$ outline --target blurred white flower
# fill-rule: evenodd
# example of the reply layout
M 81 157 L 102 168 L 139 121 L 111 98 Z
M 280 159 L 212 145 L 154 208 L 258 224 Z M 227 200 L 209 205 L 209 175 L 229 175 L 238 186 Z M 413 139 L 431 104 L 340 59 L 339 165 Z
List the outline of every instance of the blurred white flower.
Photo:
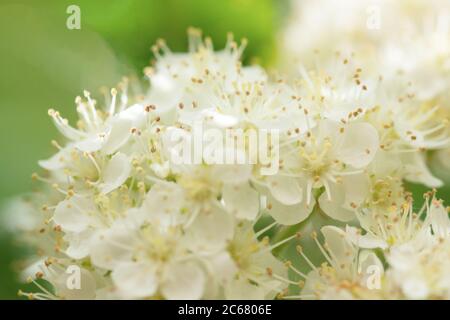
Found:
M 424 232 L 407 242 L 394 246 L 387 255 L 387 260 L 390 266 L 388 274 L 394 285 L 400 288 L 405 297 L 411 299 L 450 299 L 450 279 L 448 272 L 450 265 L 450 221 L 447 208 L 443 206 L 441 201 L 434 199 L 427 204 L 428 215 L 424 223 Z
M 295 269 L 294 270 L 299 275 L 305 279 L 304 287 L 298 297 L 304 299 L 377 299 L 381 298 L 381 282 L 384 275 L 384 269 L 381 262 L 375 253 L 367 250 L 361 250 L 351 242 L 345 231 L 333 226 L 325 226 L 321 230 L 325 240 L 323 246 L 319 241 L 315 232 L 312 236 L 321 252 L 327 261 L 319 266 L 315 266 L 303 251 L 301 247 L 297 248 L 299 253 L 312 269 L 307 275 Z M 294 296 L 290 298 L 298 298 Z

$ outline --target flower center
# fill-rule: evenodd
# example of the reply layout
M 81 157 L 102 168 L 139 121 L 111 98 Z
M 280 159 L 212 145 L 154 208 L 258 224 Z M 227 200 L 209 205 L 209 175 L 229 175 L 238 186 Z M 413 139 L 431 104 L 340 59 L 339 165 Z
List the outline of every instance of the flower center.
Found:
M 140 249 L 140 253 L 154 261 L 165 263 L 173 256 L 177 246 L 177 242 L 174 236 L 175 230 L 170 229 L 163 233 L 162 232 L 158 232 L 157 228 L 147 225 L 142 228 L 141 231 L 142 237 L 144 238 L 143 245 Z
M 202 177 L 196 178 L 189 176 L 184 176 L 177 180 L 177 181 L 187 192 L 190 198 L 195 201 L 202 202 L 217 196 L 216 189 L 217 191 L 216 184 L 211 181 L 207 179 Z
M 332 146 L 330 139 L 327 138 L 319 142 L 313 138 L 309 143 L 305 143 L 301 147 L 299 153 L 301 158 L 302 168 L 308 175 L 312 177 L 315 183 L 318 183 L 321 178 L 329 172 L 333 164 L 330 158 L 330 150 Z
M 229 243 L 228 247 L 228 251 L 233 259 L 240 270 L 247 270 L 252 266 L 251 260 L 251 256 L 260 250 L 261 250 L 261 244 L 255 240 L 250 232 L 247 232 L 240 236 L 241 237 L 236 237 L 233 241 Z
M 384 179 L 377 179 L 372 183 L 371 198 L 371 203 L 382 208 L 387 208 L 391 206 L 396 204 L 396 200 L 398 200 L 401 195 L 403 190 L 401 181 L 394 178 L 388 177 Z

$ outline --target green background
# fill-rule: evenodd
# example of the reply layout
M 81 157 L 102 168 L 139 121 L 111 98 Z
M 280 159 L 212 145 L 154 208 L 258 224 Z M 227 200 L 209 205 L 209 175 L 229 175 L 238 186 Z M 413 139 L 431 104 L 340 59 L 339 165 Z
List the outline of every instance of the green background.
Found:
M 46 158 L 54 152 L 49 142 L 58 135 L 47 114 L 49 108 L 57 109 L 70 119 L 74 120 L 75 110 L 74 98 L 86 89 L 96 94 L 101 86 L 113 86 L 125 75 L 133 73 L 142 76 L 142 69 L 152 59 L 150 47 L 159 38 L 164 38 L 173 50 L 187 50 L 186 30 L 190 25 L 204 30 L 204 34 L 211 36 L 217 48 L 221 48 L 225 42 L 227 32 L 232 31 L 237 39 L 245 37 L 250 41 L 244 57 L 247 62 L 255 60 L 266 66 L 273 64 L 276 59 L 277 32 L 282 27 L 283 15 L 287 8 L 287 2 L 274 0 L 83 0 L 56 0 L 52 1 L 20 0 L 0 0 L 0 153 L 0 206 L 13 197 L 31 191 L 31 173 L 38 170 L 37 161 Z M 18 288 L 24 288 L 17 282 L 17 275 L 12 270 L 13 262 L 25 255 L 25 249 L 13 244 L 11 234 L 0 231 L 0 299 L 16 299 Z M 66 29 L 67 7 L 74 4 L 81 8 L 81 30 L 70 30 Z M 444 190 L 441 195 L 449 195 L 448 190 Z M 420 195 L 421 189 L 414 189 Z

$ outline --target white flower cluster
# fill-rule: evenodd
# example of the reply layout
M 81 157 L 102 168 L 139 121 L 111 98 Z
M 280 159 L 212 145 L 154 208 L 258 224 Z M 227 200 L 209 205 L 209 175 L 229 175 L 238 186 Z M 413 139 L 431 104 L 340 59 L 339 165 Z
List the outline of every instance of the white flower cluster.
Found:
M 394 207 L 384 213 L 378 212 L 364 211 L 357 213 L 361 228 L 347 226 L 344 230 L 334 226 L 321 227 L 321 231 L 325 239 L 324 245 L 319 242 L 314 232 L 312 236 L 326 261 L 318 266 L 313 265 L 300 246 L 299 253 L 313 270 L 307 274 L 291 267 L 305 282 L 300 295 L 293 295 L 288 298 L 314 299 L 450 299 L 450 278 L 447 271 L 450 267 L 450 222 L 447 209 L 430 193 L 426 195 L 427 201 L 418 213 L 413 212 L 412 200 L 407 201 L 400 207 Z
M 65 140 L 65 144 L 53 143 L 59 150 L 53 157 L 40 163 L 46 173 L 33 178 L 49 184 L 30 200 L 31 216 L 41 215 L 42 219 L 29 219 L 28 234 L 38 249 L 39 260 L 25 271 L 42 292 L 21 294 L 38 299 L 209 299 L 340 298 L 450 298 L 450 278 L 446 272 L 450 266 L 450 224 L 446 207 L 430 192 L 421 211 L 414 213 L 410 194 L 405 190 L 404 181 L 413 181 L 434 189 L 444 183 L 432 174 L 427 165 L 427 153 L 448 150 L 450 145 L 449 106 L 444 98 L 449 82 L 440 78 L 449 65 L 449 50 L 439 55 L 439 85 L 433 81 L 433 98 L 392 74 L 382 77 L 365 61 L 344 53 L 336 54 L 313 67 L 298 64 L 296 77 L 268 75 L 260 66 L 242 66 L 241 57 L 246 42 L 239 45 L 230 38 L 224 50 L 215 52 L 209 39 L 202 40 L 198 30 L 190 30 L 189 53 L 172 53 L 162 40 L 153 47 L 156 63 L 144 71 L 151 85 L 143 94 L 129 93 L 126 79 L 106 97 L 104 106 L 99 106 L 88 92 L 75 99 L 80 121 L 74 127 L 55 110 L 48 112 Z M 311 236 L 326 262 L 319 265 L 312 262 L 305 247 L 298 246 L 298 260 L 285 261 L 275 248 L 304 239 L 296 232 L 283 236 L 284 226 L 296 225 L 317 215 L 323 216 L 329 223 Z M 195 127 L 199 124 L 215 136 L 200 141 L 206 144 L 200 154 L 194 144 L 187 147 L 200 161 L 176 161 L 180 143 L 197 141 Z M 80 288 L 72 291 L 68 284 L 72 265 L 81 268 Z M 234 163 L 215 161 L 230 153 L 238 158 Z M 267 139 L 255 145 L 252 136 L 263 133 Z M 221 141 L 231 133 L 235 142 L 232 147 Z M 39 278 L 49 281 L 53 289 L 43 287 Z M 408 51 L 407 56 L 418 59 L 418 52 Z M 408 79 L 415 72 L 400 75 Z M 336 226 L 348 223 L 344 230 Z
M 406 108 L 392 103 L 391 112 L 400 113 L 403 120 L 396 119 L 395 126 L 402 126 L 407 122 L 415 122 L 422 134 L 417 137 L 415 146 L 434 149 L 433 157 L 447 172 L 450 167 L 448 159 L 450 149 L 444 135 L 440 136 L 442 132 L 435 125 L 428 127 L 434 117 L 436 125 L 443 123 L 441 128 L 447 127 L 450 115 L 450 3 L 445 0 L 345 0 L 337 2 L 329 0 L 309 1 L 292 0 L 293 11 L 281 42 L 283 63 L 295 76 L 301 66 L 329 65 L 334 63 L 338 54 L 343 58 L 356 57 L 373 79 L 378 78 L 385 84 L 386 94 L 407 104 Z M 430 118 L 421 123 L 419 115 Z M 409 100 L 413 100 L 417 107 L 411 107 Z M 433 139 L 439 136 L 445 139 L 440 141 Z M 409 132 L 405 126 L 402 131 Z

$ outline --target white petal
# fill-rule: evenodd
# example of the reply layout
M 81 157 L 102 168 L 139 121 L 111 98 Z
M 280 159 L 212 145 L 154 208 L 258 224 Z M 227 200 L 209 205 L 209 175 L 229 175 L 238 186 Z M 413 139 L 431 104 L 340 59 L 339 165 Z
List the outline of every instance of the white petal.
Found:
M 115 152 L 122 146 L 126 143 L 131 135 L 132 120 L 124 117 L 115 117 L 112 121 L 110 131 L 104 144 L 101 150 L 106 154 L 111 154 Z
M 322 235 L 323 233 L 325 240 L 325 242 L 332 253 L 332 257 L 337 260 L 339 266 L 343 265 L 346 267 L 342 270 L 349 270 L 353 262 L 354 256 L 357 252 L 355 248 L 349 240 L 345 232 L 341 229 L 337 227 L 333 226 L 325 226 L 321 228 Z
M 231 280 L 235 276 L 238 271 L 238 268 L 235 263 L 228 251 L 223 251 L 213 256 L 208 260 L 213 274 L 214 274 L 214 280 L 215 280 L 221 283 L 224 283 Z
M 379 139 L 377 131 L 373 126 L 367 123 L 351 123 L 345 127 L 345 130 L 341 139 L 335 147 L 337 148 L 337 156 L 339 160 L 356 168 L 362 168 L 368 165 L 373 159 L 379 147 Z
M 92 240 L 90 252 L 92 262 L 95 266 L 109 270 L 113 269 L 119 264 L 125 261 L 130 261 L 132 254 L 132 249 L 134 246 L 134 235 L 133 231 L 126 228 L 115 227 L 99 234 Z
M 247 164 L 241 164 L 243 165 L 238 164 L 234 165 L 230 164 L 226 164 L 222 165 L 214 165 L 212 174 L 219 180 L 225 183 L 234 184 L 238 184 L 246 182 L 250 179 L 251 174 L 252 170 L 252 166 Z
M 444 239 L 450 235 L 450 220 L 447 209 L 440 201 L 436 203 L 432 202 L 430 208 L 427 218 L 427 222 L 431 225 L 433 232 L 434 236 Z
M 146 101 L 149 104 L 153 104 L 157 106 L 156 111 L 159 113 L 166 112 L 175 107 L 182 97 L 183 90 L 176 88 L 177 84 L 169 74 L 158 73 L 151 77 L 151 84 L 150 93 Z
M 93 219 L 89 218 L 95 211 L 95 207 L 91 199 L 79 197 L 73 197 L 59 203 L 56 208 L 54 214 L 53 219 L 56 224 L 61 226 L 63 230 L 73 232 L 81 232 L 87 229 Z
M 201 112 L 203 117 L 207 119 L 208 123 L 221 128 L 227 128 L 232 127 L 238 124 L 239 119 L 236 117 L 220 113 L 213 109 L 206 109 Z
M 108 163 L 106 167 L 102 173 L 103 177 L 103 181 L 101 191 L 104 195 L 114 190 L 122 185 L 128 178 L 130 174 L 131 170 L 131 165 L 130 161 L 126 155 L 121 153 L 117 153 Z
M 181 214 L 181 209 L 185 200 L 183 188 L 175 183 L 169 182 L 165 183 L 158 183 L 152 186 L 145 199 L 142 209 L 144 216 L 148 219 L 153 222 L 157 221 L 165 225 L 174 225 L 182 223 L 185 219 Z
M 164 179 L 169 175 L 170 171 L 170 165 L 169 161 L 167 161 L 161 164 L 157 163 L 152 163 L 150 166 L 151 170 L 160 178 Z
M 70 154 L 73 149 L 73 145 L 68 145 L 53 156 L 50 158 L 46 160 L 41 160 L 38 162 L 41 167 L 47 170 L 52 171 L 58 170 L 64 168 L 71 159 L 71 158 Z
M 256 82 L 260 81 L 264 82 L 266 81 L 268 77 L 264 69 L 264 68 L 254 65 L 256 66 L 247 66 L 241 69 L 243 79 L 244 79 L 249 82 Z
M 401 167 L 401 162 L 399 157 L 391 152 L 384 151 L 380 149 L 377 153 L 372 163 L 371 162 L 371 167 L 373 172 L 380 176 L 385 176 L 390 175 Z
M 352 210 L 350 210 L 344 207 L 345 203 L 345 193 L 342 186 L 336 186 L 330 185 L 331 191 L 331 200 L 329 200 L 326 192 L 323 192 L 318 199 L 319 205 L 322 211 L 330 217 L 337 220 L 346 222 L 356 217 Z
M 67 233 L 64 237 L 64 239 L 69 245 L 65 252 L 70 258 L 77 259 L 82 259 L 88 256 L 90 251 L 91 243 L 93 236 L 93 231 L 88 229 L 79 234 L 77 233 Z
M 132 122 L 132 126 L 140 128 L 141 127 L 146 123 L 147 119 L 144 105 L 142 104 L 135 104 L 125 109 L 119 113 L 113 121 L 117 121 L 115 119 L 120 119 L 120 121 L 124 120 L 128 120 Z M 122 123 L 123 126 L 126 123 Z
M 232 216 L 224 210 L 214 207 L 201 211 L 186 231 L 186 245 L 195 250 L 215 251 L 219 249 L 224 248 L 227 243 L 233 236 L 234 221 Z
M 420 152 L 414 153 L 408 153 L 401 156 L 402 160 L 406 173 L 406 179 L 412 182 L 425 184 L 427 186 L 431 188 L 438 188 L 442 186 L 443 182 L 439 179 L 434 176 L 433 175 L 427 166 L 424 154 Z
M 111 276 L 118 289 L 121 296 L 126 299 L 132 299 L 150 297 L 155 293 L 158 287 L 158 280 L 156 264 L 152 264 L 149 262 L 125 262 L 117 265 L 112 272 Z
M 88 138 L 77 143 L 75 145 L 76 148 L 83 152 L 91 153 L 100 150 L 104 142 L 104 138 L 100 137 L 97 135 L 92 135 L 88 137 Z
M 314 198 L 308 206 L 305 200 L 297 204 L 289 206 L 283 204 L 271 196 L 267 194 L 267 205 L 268 213 L 279 223 L 285 225 L 291 225 L 299 223 L 307 218 L 310 214 L 314 208 L 315 204 Z
M 306 279 L 305 284 L 301 292 L 302 294 L 303 295 L 308 296 L 308 300 L 309 299 L 314 299 L 315 296 L 316 298 L 317 291 L 321 293 L 326 290 L 328 286 L 324 283 L 324 279 L 323 278 L 319 273 L 319 269 L 316 269 L 309 272 Z M 309 298 L 310 295 L 312 297 L 310 298 Z
M 389 246 L 388 245 L 384 240 L 376 237 L 370 234 L 361 235 L 356 228 L 348 226 L 346 226 L 346 231 L 348 239 L 358 247 L 363 248 L 371 249 L 380 248 L 385 249 Z
M 204 292 L 206 279 L 204 272 L 198 265 L 192 262 L 172 264 L 165 272 L 166 279 L 162 285 L 161 290 L 165 298 L 169 300 L 197 300 L 202 298 Z
M 353 204 L 358 206 L 365 200 L 366 200 L 369 194 L 369 177 L 365 174 L 352 174 L 354 175 L 349 175 L 342 178 L 343 187 L 345 191 L 345 199 L 344 206 L 350 208 Z
M 225 204 L 226 209 L 236 217 L 240 219 L 244 219 L 253 220 L 257 215 L 259 211 L 259 194 L 247 183 L 236 185 L 225 185 L 223 189 L 223 194 L 222 194 Z
M 280 202 L 285 205 L 292 205 L 297 204 L 301 202 L 303 198 L 303 191 L 298 182 L 296 178 L 285 177 L 277 175 L 267 176 L 267 185 L 273 197 Z
M 401 285 L 403 292 L 409 299 L 420 300 L 426 299 L 429 293 L 428 285 L 427 284 L 426 280 L 415 276 L 412 277 L 404 279 L 400 285 Z

